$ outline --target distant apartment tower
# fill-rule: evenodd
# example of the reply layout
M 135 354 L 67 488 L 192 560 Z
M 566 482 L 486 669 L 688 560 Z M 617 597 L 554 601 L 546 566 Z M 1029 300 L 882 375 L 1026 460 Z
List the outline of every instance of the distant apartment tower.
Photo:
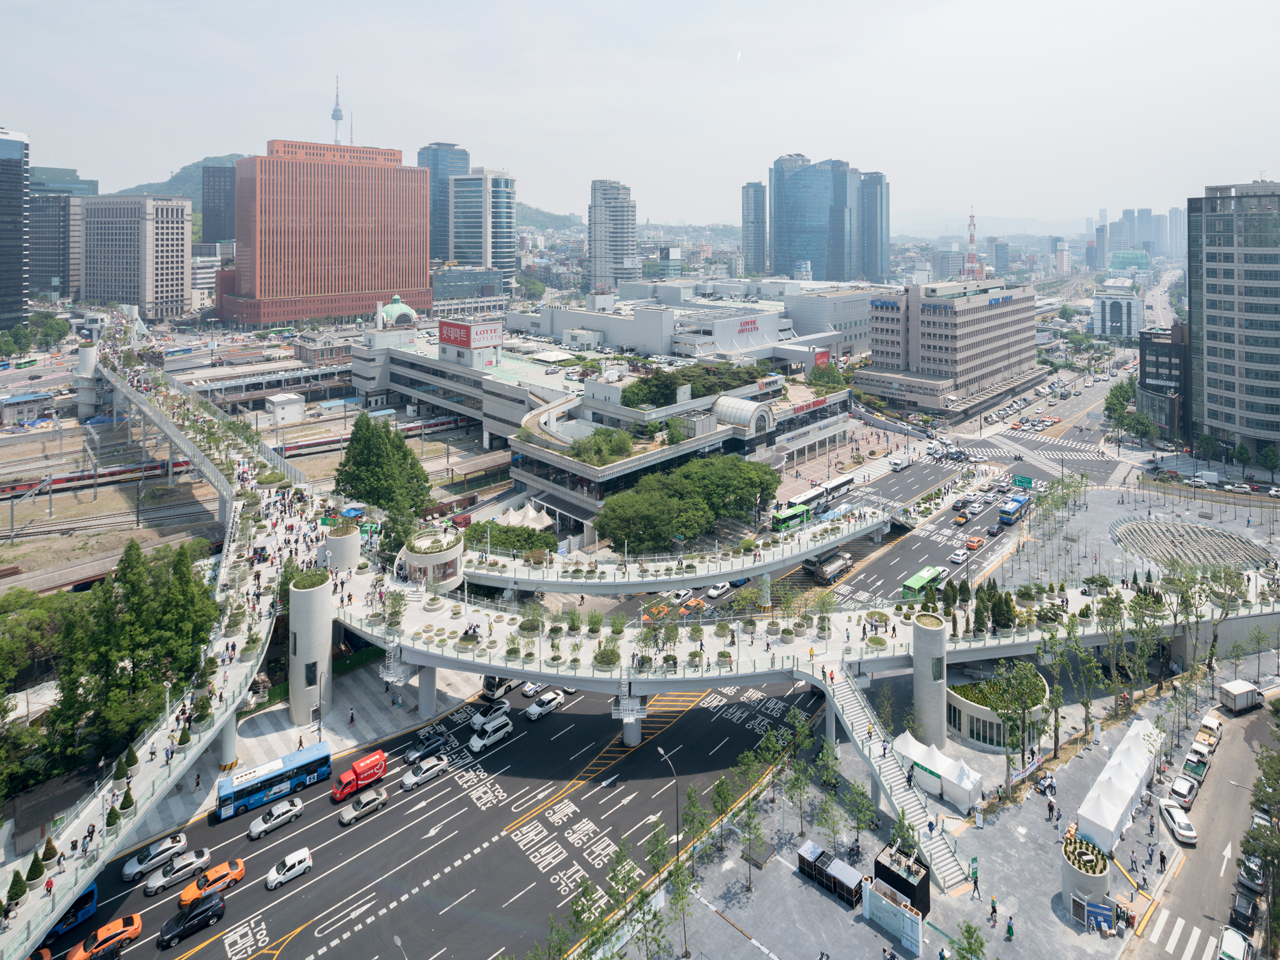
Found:
M 767 191 L 763 182 L 756 181 L 745 184 L 742 188 L 742 246 L 743 268 L 746 273 L 754 273 L 762 276 L 768 273 Z
M 27 299 L 29 295 L 30 248 L 29 227 L 29 140 L 28 135 L 0 127 L 0 330 L 8 330 L 27 318 Z
M 1196 437 L 1206 432 L 1231 449 L 1243 441 L 1256 457 L 1262 449 L 1280 444 L 1280 401 L 1276 372 L 1280 367 L 1280 340 L 1277 336 L 1278 293 L 1274 282 L 1280 263 L 1274 237 L 1280 234 L 1280 182 L 1257 180 L 1250 183 L 1206 186 L 1203 197 L 1189 197 L 1187 211 L 1187 299 L 1191 370 L 1189 393 L 1192 427 L 1187 436 Z
M 43 297 L 53 300 L 65 299 L 76 300 L 82 299 L 83 229 L 83 195 L 32 195 L 30 203 L 30 297 Z
M 464 174 L 450 177 L 449 208 L 451 217 L 448 260 L 461 265 L 501 270 L 503 292 L 512 295 L 518 259 L 515 220 L 515 181 L 506 170 L 477 167 Z
M 236 228 L 236 168 L 232 166 L 223 167 L 205 166 L 202 170 L 202 219 L 201 242 L 214 243 L 234 240 Z
M 1069 248 L 1069 244 L 1063 240 L 1058 240 L 1056 244 L 1055 257 L 1055 265 L 1057 273 L 1061 276 L 1069 275 L 1072 271 L 1072 256 Z
M 636 240 L 636 208 L 628 187 L 615 180 L 592 180 L 591 185 L 591 196 L 588 212 L 588 233 L 589 281 L 592 291 L 616 291 L 620 282 L 639 280 L 641 275 Z
M 1186 209 L 1174 207 L 1169 210 L 1168 216 L 1169 236 L 1169 256 L 1182 259 L 1187 253 L 1187 222 Z
M 778 274 L 811 272 L 812 280 L 849 281 L 858 278 L 862 268 L 862 226 L 860 218 L 861 174 L 846 162 L 832 159 L 811 164 L 803 155 L 793 154 L 778 158 L 770 172 L 771 221 L 770 226 L 771 261 L 773 272 Z M 809 263 L 809 271 L 802 271 L 796 264 Z
M 233 289 L 219 297 L 221 319 L 238 326 L 290 325 L 312 318 L 358 318 L 371 316 L 378 302 L 389 303 L 395 295 L 419 313 L 430 310 L 428 172 L 404 165 L 399 150 L 272 139 L 264 156 L 245 157 L 236 163 L 236 268 Z
M 1133 246 L 1142 250 L 1144 243 L 1151 243 L 1154 247 L 1154 237 L 1152 212 L 1150 208 L 1139 208 L 1136 212 L 1136 239 Z
M 1155 214 L 1152 218 L 1153 252 L 1155 256 L 1164 257 L 1169 256 L 1169 241 L 1168 218 L 1167 214 Z
M 860 275 L 862 279 L 877 283 L 885 283 L 891 274 L 889 254 L 890 240 L 890 186 L 885 175 L 878 172 L 861 173 L 859 209 L 857 215 L 861 228 L 861 256 Z
M 114 195 L 81 198 L 84 214 L 83 292 L 86 298 L 136 305 L 143 320 L 160 320 L 179 317 L 192 308 L 190 261 L 192 199 L 143 195 Z
M 77 170 L 70 168 L 32 167 L 30 169 L 30 196 L 53 195 L 94 196 L 98 195 L 98 181 L 79 178 Z
M 1130 239 L 1129 226 L 1126 220 L 1122 219 L 1111 223 L 1108 227 L 1108 254 L 1125 251 L 1130 248 Z
M 993 246 L 991 262 L 997 276 L 1003 276 L 1009 272 L 1009 245 L 1006 239 L 997 239 Z
M 1126 228 L 1125 238 L 1126 246 L 1122 249 L 1128 249 L 1132 247 L 1141 247 L 1137 240 L 1137 222 L 1136 211 L 1133 209 L 1126 209 L 1122 211 L 1122 219 Z
M 935 281 L 944 281 L 950 278 L 959 278 L 963 272 L 966 255 L 960 251 L 958 243 L 952 242 L 944 244 L 940 243 L 939 248 L 933 253 L 932 276 Z
M 1108 226 L 1105 221 L 1101 221 L 1095 228 L 1095 242 L 1094 269 L 1105 270 L 1108 259 Z
M 444 262 L 449 259 L 450 220 L 449 199 L 449 181 L 452 176 L 469 174 L 470 170 L 470 156 L 468 151 L 454 143 L 434 142 L 419 149 L 416 166 L 430 170 L 430 259 Z

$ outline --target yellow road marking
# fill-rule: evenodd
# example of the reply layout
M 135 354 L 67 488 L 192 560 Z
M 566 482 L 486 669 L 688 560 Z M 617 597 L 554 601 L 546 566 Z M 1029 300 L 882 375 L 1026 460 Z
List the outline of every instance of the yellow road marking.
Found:
M 1154 912 L 1156 907 L 1161 901 L 1152 899 L 1151 903 L 1143 918 L 1136 929 L 1135 934 L 1137 937 L 1141 937 L 1147 924 Z

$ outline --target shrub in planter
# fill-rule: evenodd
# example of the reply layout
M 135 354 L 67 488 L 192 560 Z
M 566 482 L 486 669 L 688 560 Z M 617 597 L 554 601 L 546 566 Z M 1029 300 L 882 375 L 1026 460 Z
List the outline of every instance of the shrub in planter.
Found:
M 895 612 L 902 613 L 904 609 L 902 603 L 895 604 Z
M 127 750 L 125 757 L 126 766 L 129 768 L 136 768 L 139 764 L 139 758 L 133 746 L 131 744 Z
M 653 660 L 652 656 L 648 655 L 644 655 L 640 657 L 639 663 L 640 669 L 645 670 L 649 669 L 651 667 Z
M 111 806 L 106 818 L 106 826 L 109 828 L 115 826 L 120 823 L 121 817 L 119 811 L 115 806 Z
M 795 631 L 790 628 L 785 628 L 781 630 L 781 636 L 795 636 Z
M 727 623 L 717 623 L 715 630 L 715 635 L 721 638 L 728 637 L 730 628 Z
M 47 836 L 44 849 L 41 854 L 41 859 L 47 862 L 54 860 L 58 854 L 57 848 L 53 843 L 51 836 Z
M 524 655 L 524 661 L 532 661 L 535 657 L 535 651 L 527 651 Z
M 676 655 L 670 653 L 663 656 L 663 664 L 669 666 L 673 666 L 677 663 L 677 659 Z
M 522 633 L 536 633 L 540 630 L 541 621 L 534 619 L 525 619 L 520 622 L 519 629 Z
M 717 652 L 717 659 L 720 661 L 730 661 L 732 654 L 727 651 L 722 650 Z
M 743 622 L 743 626 L 753 629 L 757 626 L 757 622 L 752 618 L 746 618 Z
M 117 762 L 114 769 L 113 780 L 118 781 L 122 781 L 126 779 L 128 772 L 125 760 L 122 756 Z
M 549 630 L 549 636 L 553 638 L 559 638 L 563 633 L 564 628 L 560 625 L 557 624 L 552 626 Z
M 178 741 L 178 746 L 187 746 L 191 741 L 191 736 L 188 727 L 184 725 L 179 736 Z
M 509 658 L 517 658 L 520 654 L 520 647 L 512 645 L 506 649 L 506 656 Z
M 127 787 L 124 796 L 121 801 L 120 807 L 121 811 L 125 811 L 134 807 L 135 801 L 131 792 L 131 787 Z
M 27 870 L 25 878 L 28 884 L 38 881 L 45 873 L 45 867 L 39 855 L 33 854 L 32 860 Z
M 696 664 L 702 659 L 702 651 L 698 650 L 692 650 L 687 654 L 691 663 Z
M 739 549 L 743 551 L 754 551 L 756 548 L 756 544 L 753 538 L 747 537 L 740 541 Z
M 598 651 L 594 656 L 594 660 L 597 665 L 604 667 L 612 667 L 617 665 L 621 659 L 621 652 L 615 648 L 607 647 Z
M 908 610 L 903 612 L 902 619 L 908 622 L 912 620 L 913 616 L 913 612 L 910 610 Z
M 1090 604 L 1085 604 L 1079 614 L 1079 619 L 1087 620 L 1092 618 L 1092 610 Z
M 28 887 L 20 871 L 16 869 L 13 872 L 10 886 L 7 895 L 7 902 L 13 903 L 22 899 L 28 893 Z

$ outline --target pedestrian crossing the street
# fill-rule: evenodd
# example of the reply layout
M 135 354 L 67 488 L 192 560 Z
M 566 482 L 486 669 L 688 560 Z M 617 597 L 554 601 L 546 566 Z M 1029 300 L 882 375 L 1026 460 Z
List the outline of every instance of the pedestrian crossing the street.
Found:
M 1181 935 L 1188 925 L 1182 917 L 1172 917 L 1168 908 L 1162 908 L 1151 931 L 1146 937 L 1150 943 L 1157 947 L 1163 946 L 1163 951 L 1182 960 L 1212 960 L 1217 943 L 1212 930 L 1206 934 L 1197 926 L 1191 926 L 1185 941 Z M 1202 952 L 1197 956 L 1196 950 L 1200 946 L 1202 935 L 1205 939 Z M 1171 929 L 1166 930 L 1171 919 L 1172 923 Z

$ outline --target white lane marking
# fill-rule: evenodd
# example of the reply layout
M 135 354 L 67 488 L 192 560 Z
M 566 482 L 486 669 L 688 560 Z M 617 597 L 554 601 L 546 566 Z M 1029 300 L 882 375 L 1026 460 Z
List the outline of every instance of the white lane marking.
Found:
M 641 820 L 630 830 L 623 834 L 624 839 L 632 833 L 644 826 L 645 826 L 654 822 L 658 819 L 657 813 L 646 817 Z
M 1151 938 L 1151 942 L 1158 942 L 1163 927 L 1169 916 L 1169 911 L 1166 907 L 1161 912 L 1157 919 L 1156 925 L 1152 933 Z
M 1165 951 L 1171 954 L 1174 952 L 1174 947 L 1179 937 L 1184 926 L 1185 921 L 1180 917 L 1177 918 Z
M 466 812 L 466 809 L 459 811 L 447 818 L 443 821 L 430 829 L 421 839 L 427 839 L 435 836 L 442 827 L 449 821 Z
M 618 809 L 628 804 L 638 793 L 633 792 L 608 811 L 601 815 L 601 819 L 606 818 Z
M 713 754 L 727 741 L 728 737 L 726 737 L 714 748 L 709 752 L 709 756 Z
M 594 746 L 594 740 L 592 742 L 569 758 L 571 760 L 575 759 L 578 756 L 590 749 Z
M 662 793 L 677 782 L 673 779 L 661 788 L 656 793 L 652 795 L 651 799 L 655 798 Z
M 462 896 L 439 912 L 439 915 L 442 915 L 454 906 L 461 902 L 475 892 L 475 887 L 472 890 Z
M 502 905 L 503 909 L 512 902 L 513 902 L 536 885 L 536 881 L 529 885 Z
M 576 722 L 575 724 L 571 724 L 563 730 L 550 738 L 552 741 L 562 735 L 568 732 L 576 726 Z
M 1199 928 L 1195 926 L 1191 932 L 1185 952 L 1184 952 L 1182 960 L 1191 960 L 1195 946 L 1197 945 L 1201 932 Z

